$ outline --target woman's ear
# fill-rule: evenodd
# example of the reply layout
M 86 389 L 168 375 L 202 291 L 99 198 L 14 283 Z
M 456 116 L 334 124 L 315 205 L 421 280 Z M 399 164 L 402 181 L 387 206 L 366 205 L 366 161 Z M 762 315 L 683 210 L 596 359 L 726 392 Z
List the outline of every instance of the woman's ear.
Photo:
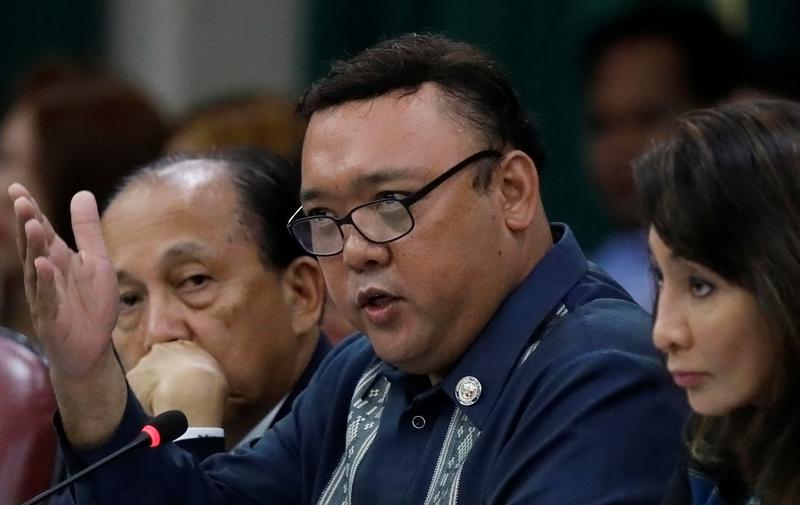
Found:
M 500 191 L 503 213 L 506 225 L 511 231 L 520 231 L 528 228 L 541 208 L 538 171 L 534 161 L 522 151 L 515 150 L 506 154 L 499 167 L 496 168 L 495 181 Z
M 321 270 L 316 260 L 308 256 L 300 256 L 292 261 L 284 271 L 281 280 L 291 312 L 291 322 L 295 334 L 302 335 L 318 327 L 322 314 L 325 297 L 325 285 Z

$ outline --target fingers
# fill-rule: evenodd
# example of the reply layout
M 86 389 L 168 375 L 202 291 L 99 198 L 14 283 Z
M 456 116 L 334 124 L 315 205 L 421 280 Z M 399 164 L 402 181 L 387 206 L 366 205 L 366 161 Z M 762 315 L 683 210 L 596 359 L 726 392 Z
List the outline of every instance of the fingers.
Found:
M 20 197 L 14 201 L 14 208 L 16 220 L 16 237 L 17 251 L 20 258 L 24 263 L 26 258 L 27 244 L 27 239 L 25 226 L 28 221 L 35 219 L 35 213 L 32 206 L 27 198 Z
M 14 183 L 8 189 L 8 194 L 12 200 L 16 219 L 16 240 L 19 257 L 24 261 L 26 248 L 25 225 L 30 219 L 35 219 L 36 215 L 35 209 L 32 203 L 32 198 L 26 188 L 20 184 Z
M 89 191 L 81 191 L 74 196 L 71 203 L 71 212 L 73 231 L 78 248 L 94 254 L 107 255 L 101 232 L 98 209 L 94 196 Z M 46 244 L 50 245 L 59 240 L 55 231 L 47 218 L 42 212 L 36 201 L 25 187 L 15 182 L 8 189 L 9 196 L 14 200 L 14 207 L 17 218 L 17 247 L 21 258 L 25 260 L 26 238 L 23 229 L 28 221 L 35 220 L 40 223 Z
M 41 257 L 37 257 L 34 262 L 36 274 L 36 304 L 39 322 L 44 323 L 55 320 L 57 316 L 57 292 L 55 274 L 55 270 L 52 264 L 47 258 Z
M 44 236 L 45 234 L 40 222 L 34 219 L 30 219 L 21 226 L 22 230 L 18 235 L 19 248 L 23 250 L 20 253 L 23 263 L 24 281 L 27 301 L 32 310 L 38 312 L 37 304 L 35 303 L 38 291 L 37 284 L 37 280 L 38 276 L 35 264 L 36 259 L 47 255 L 47 245 Z
M 52 243 L 56 237 L 55 231 L 51 224 L 40 208 L 36 199 L 31 196 L 29 191 L 19 183 L 15 183 L 8 187 L 8 193 L 14 203 L 15 211 L 17 211 L 17 202 L 20 201 L 21 208 L 25 213 L 23 217 L 27 218 L 22 223 L 30 219 L 36 219 L 41 222 L 45 233 L 45 237 L 48 244 Z M 17 212 L 18 220 L 20 216 Z
M 179 364 L 187 365 L 204 363 L 212 368 L 220 368 L 220 366 L 213 356 L 195 342 L 190 340 L 181 339 L 164 342 L 156 343 L 152 345 L 146 355 L 139 360 L 139 363 L 146 362 L 152 363 Z
M 10 196 L 14 199 L 13 203 L 16 220 L 16 241 L 18 254 L 22 261 L 26 264 L 27 252 L 27 236 L 26 227 L 28 222 L 34 221 L 39 223 L 41 231 L 40 235 L 47 245 L 53 244 L 57 237 L 52 227 L 47 219 L 42 213 L 38 205 L 28 192 L 22 185 L 15 183 L 10 186 L 8 191 Z
M 151 351 L 157 350 L 165 350 L 163 352 L 169 352 L 170 350 L 174 350 L 178 352 L 191 352 L 191 350 L 196 350 L 202 352 L 206 351 L 195 342 L 196 341 L 185 339 L 177 339 L 163 342 L 154 343 L 151 347 Z
M 152 416 L 153 412 L 153 393 L 157 384 L 158 376 L 152 373 L 146 367 L 134 367 L 125 374 L 128 383 L 137 398 L 147 414 Z
M 23 263 L 24 279 L 27 300 L 35 319 L 39 316 L 55 317 L 53 303 L 56 291 L 54 272 L 55 266 L 53 262 L 51 247 L 56 237 L 54 231 L 34 200 L 24 186 L 16 183 L 9 187 L 9 195 L 14 199 L 14 209 L 16 217 L 16 238 L 18 253 Z M 45 274 L 44 280 L 39 276 Z
M 98 209 L 96 201 L 93 195 L 87 191 L 81 191 L 74 196 L 71 202 L 71 213 L 73 232 L 78 250 L 84 252 L 102 256 L 107 256 L 105 244 L 103 240 Z
M 14 183 L 9 186 L 8 190 L 9 198 L 13 201 L 21 197 L 31 198 L 30 194 L 26 188 L 22 184 Z
M 56 297 L 57 290 L 54 266 L 48 257 L 50 253 L 48 235 L 54 236 L 52 228 L 42 214 L 33 198 L 24 186 L 14 183 L 8 189 L 8 194 L 13 199 L 16 222 L 16 240 L 18 252 L 23 264 L 25 295 L 39 334 L 42 329 L 41 325 L 47 325 L 57 317 Z

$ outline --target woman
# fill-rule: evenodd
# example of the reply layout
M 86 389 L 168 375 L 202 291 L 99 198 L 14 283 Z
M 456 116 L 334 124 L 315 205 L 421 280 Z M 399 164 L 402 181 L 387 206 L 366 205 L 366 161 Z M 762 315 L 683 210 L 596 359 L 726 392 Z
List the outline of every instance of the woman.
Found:
M 137 167 L 158 157 L 167 137 L 167 127 L 155 105 L 137 89 L 106 73 L 63 67 L 42 66 L 29 74 L 21 86 L 0 126 L 0 186 L 5 187 L 13 181 L 20 181 L 34 192 L 59 235 L 72 242 L 69 209 L 70 198 L 80 189 L 91 190 L 102 204 L 107 199 L 120 179 Z M 17 256 L 14 240 L 13 210 L 7 200 L 0 215 L 0 324 L 27 335 L 32 333 L 32 325 L 24 295 L 21 265 Z
M 795 504 L 800 500 L 800 274 L 800 105 L 787 101 L 759 99 L 693 112 L 680 121 L 672 138 L 635 162 L 635 175 L 649 229 L 649 242 L 659 288 L 653 342 L 666 355 L 667 365 L 677 385 L 685 389 L 694 414 L 687 431 L 688 462 L 672 482 L 664 503 L 717 504 Z

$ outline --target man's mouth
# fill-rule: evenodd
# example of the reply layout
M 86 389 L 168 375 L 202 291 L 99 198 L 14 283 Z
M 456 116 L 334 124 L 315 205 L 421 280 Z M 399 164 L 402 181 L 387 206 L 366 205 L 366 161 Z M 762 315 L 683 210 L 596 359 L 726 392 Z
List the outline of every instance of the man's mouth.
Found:
M 394 304 L 399 298 L 389 292 L 375 288 L 370 288 L 359 292 L 356 301 L 358 307 L 364 314 L 367 320 L 373 324 L 383 324 L 388 322 L 392 317 L 395 311 L 393 310 Z
M 383 308 L 398 298 L 387 292 L 376 288 L 369 288 L 358 293 L 357 298 L 357 305 L 360 309 L 367 308 Z

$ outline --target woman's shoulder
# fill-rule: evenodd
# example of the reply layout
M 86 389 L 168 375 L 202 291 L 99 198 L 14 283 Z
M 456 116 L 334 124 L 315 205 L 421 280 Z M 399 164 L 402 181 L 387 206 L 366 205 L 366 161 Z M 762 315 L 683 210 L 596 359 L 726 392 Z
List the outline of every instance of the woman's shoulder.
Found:
M 689 460 L 688 451 L 685 451 L 679 460 L 680 462 L 672 476 L 667 486 L 664 498 L 660 505 L 689 505 L 693 504 L 691 490 L 689 484 Z
M 732 465 L 721 463 L 713 465 L 705 464 L 691 458 L 687 449 L 680 460 L 679 465 L 669 482 L 661 505 L 733 505 L 758 503 L 753 501 Z

